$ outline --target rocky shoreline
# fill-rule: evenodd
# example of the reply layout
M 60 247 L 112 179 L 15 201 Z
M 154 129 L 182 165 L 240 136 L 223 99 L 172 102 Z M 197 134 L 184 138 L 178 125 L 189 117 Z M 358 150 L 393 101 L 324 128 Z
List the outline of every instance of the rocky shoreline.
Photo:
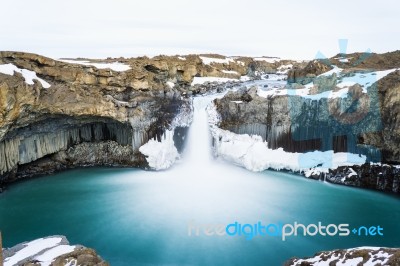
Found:
M 92 249 L 79 245 L 70 245 L 70 244 L 65 236 L 50 236 L 19 244 L 13 247 L 3 249 L 4 266 L 11 266 L 16 265 L 25 266 L 46 265 L 59 266 L 76 265 L 99 266 L 108 266 L 109 264 L 104 260 Z
M 371 265 L 375 266 L 384 265 L 400 265 L 400 248 L 391 248 L 369 247 L 358 247 L 360 248 L 355 248 L 344 250 L 325 251 L 315 254 L 314 257 L 300 259 L 296 258 L 291 259 L 285 262 L 284 266 L 310 266 L 317 265 L 321 266 L 340 265 Z

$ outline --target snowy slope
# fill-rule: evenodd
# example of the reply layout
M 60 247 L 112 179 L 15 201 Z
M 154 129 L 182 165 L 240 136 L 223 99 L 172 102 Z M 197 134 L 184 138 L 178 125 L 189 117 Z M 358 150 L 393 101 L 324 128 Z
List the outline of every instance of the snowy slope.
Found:
M 4 259 L 4 266 L 9 266 L 18 265 L 28 259 L 39 261 L 41 266 L 47 266 L 51 264 L 56 258 L 60 256 L 71 252 L 75 250 L 75 246 L 72 246 L 65 244 L 66 240 L 61 237 L 51 237 L 47 238 L 42 238 L 29 242 L 22 244 L 22 247 L 16 251 L 13 255 Z

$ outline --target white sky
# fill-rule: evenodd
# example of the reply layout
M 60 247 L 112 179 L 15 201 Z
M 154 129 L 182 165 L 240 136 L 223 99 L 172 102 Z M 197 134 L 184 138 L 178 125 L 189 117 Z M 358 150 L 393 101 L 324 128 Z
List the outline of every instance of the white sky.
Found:
M 354 0 L 319 1 L 315 0 L 248 0 L 244 1 L 234 0 L 159 0 L 113 0 L 71 0 L 67 1 L 47 0 L 2 0 L 0 20 L 0 50 L 28 51 L 52 57 L 81 57 L 103 58 L 107 57 L 170 54 L 206 53 L 210 52 L 228 55 L 279 56 L 287 58 L 306 59 L 314 58 L 318 50 L 329 57 L 339 52 L 338 39 L 349 39 L 348 52 L 365 51 L 369 48 L 374 52 L 385 52 L 400 49 L 400 2 L 396 0 L 386 0 L 376 1 Z

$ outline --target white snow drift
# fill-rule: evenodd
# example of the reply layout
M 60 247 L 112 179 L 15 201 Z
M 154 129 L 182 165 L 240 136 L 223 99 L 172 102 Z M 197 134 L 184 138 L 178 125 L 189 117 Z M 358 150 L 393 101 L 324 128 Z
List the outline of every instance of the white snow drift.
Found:
M 146 160 L 151 168 L 157 170 L 161 170 L 166 169 L 172 166 L 179 157 L 179 154 L 175 146 L 173 138 L 174 131 L 168 129 L 162 137 L 160 142 L 155 139 L 151 139 L 145 144 L 140 147 L 139 150 L 142 154 L 146 156 Z
M 335 153 L 332 151 L 316 151 L 304 153 L 293 153 L 284 151 L 283 148 L 273 149 L 268 148 L 268 143 L 261 138 L 262 137 L 257 135 L 237 134 L 218 128 L 217 125 L 219 119 L 215 106 L 211 105 L 207 109 L 212 133 L 214 140 L 214 151 L 216 155 L 252 171 L 262 171 L 267 169 L 299 171 L 306 173 L 311 170 L 319 172 L 326 172 L 330 169 L 335 169 L 340 166 L 345 166 L 360 165 L 364 164 L 366 160 L 366 156 L 359 156 L 358 154 L 346 153 Z
M 56 258 L 64 254 L 74 251 L 75 246 L 65 245 L 61 244 L 63 238 L 59 237 L 52 237 L 48 238 L 42 238 L 26 243 L 22 249 L 16 252 L 13 256 L 9 257 L 4 260 L 4 266 L 8 266 L 19 265 L 19 263 L 31 257 L 35 260 L 39 261 L 41 266 L 47 266 L 51 264 Z
M 227 78 L 215 77 L 194 77 L 192 82 L 191 84 L 192 86 L 198 84 L 203 84 L 207 82 L 214 82 L 223 83 L 231 81 L 238 81 L 238 79 Z
M 59 61 L 72 64 L 77 64 L 89 66 L 93 66 L 99 69 L 106 69 L 108 68 L 115 71 L 121 72 L 126 71 L 131 69 L 131 67 L 130 66 L 119 62 L 107 63 L 95 63 L 87 61 L 73 60 L 67 60 L 61 59 L 57 61 Z
M 30 85 L 31 85 L 35 84 L 33 80 L 37 80 L 42 84 L 43 88 L 49 88 L 51 85 L 49 83 L 42 79 L 38 77 L 37 76 L 36 72 L 25 69 L 21 69 L 14 65 L 10 63 L 6 64 L 0 65 L 0 73 L 2 73 L 8 75 L 14 75 L 14 72 L 21 73 L 24 78 L 26 83 Z

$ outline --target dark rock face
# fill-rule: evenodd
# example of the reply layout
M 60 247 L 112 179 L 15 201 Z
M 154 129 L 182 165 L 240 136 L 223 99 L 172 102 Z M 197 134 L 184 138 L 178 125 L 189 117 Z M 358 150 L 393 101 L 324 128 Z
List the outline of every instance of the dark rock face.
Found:
M 374 84 L 379 92 L 380 116 L 382 123 L 382 129 L 377 132 L 371 132 L 360 135 L 360 141 L 368 145 L 379 147 L 386 162 L 397 163 L 400 161 L 400 96 L 399 92 L 400 90 L 400 71 L 395 71 L 379 81 L 377 84 Z
M 364 115 L 362 120 L 341 115 L 349 112 L 337 112 L 337 119 L 332 119 L 336 114 L 336 106 L 351 108 L 351 100 L 345 98 L 312 100 L 298 96 L 289 96 L 285 95 L 268 98 L 259 97 L 254 88 L 247 91 L 240 91 L 236 93 L 229 93 L 224 98 L 214 101 L 221 118 L 220 127 L 241 134 L 255 134 L 259 135 L 268 142 L 268 147 L 273 149 L 281 147 L 288 152 L 303 152 L 317 150 L 325 151 L 330 150 L 367 154 L 372 160 L 376 154 L 365 145 L 358 145 L 355 136 L 366 131 L 373 131 L 380 127 L 380 121 L 376 119 L 376 108 L 370 108 Z M 239 105 L 231 101 L 245 100 L 251 100 Z M 367 99 L 359 98 L 360 106 L 367 103 Z
M 43 78 L 47 79 L 51 86 L 45 90 L 38 81 L 33 85 L 28 85 L 22 76 L 18 75 L 13 76 L 0 74 L 0 185 L 16 179 L 51 173 L 55 171 L 76 167 L 102 165 L 112 166 L 147 167 L 146 158 L 137 150 L 151 138 L 160 140 L 165 131 L 177 127 L 185 128 L 189 124 L 185 122 L 174 122 L 178 116 L 190 117 L 191 108 L 189 99 L 181 97 L 180 92 L 171 89 L 159 90 L 157 86 L 149 90 L 144 87 L 132 86 L 137 73 L 119 72 L 59 62 L 54 60 L 30 54 L 1 52 L 0 60 L 4 63 L 10 62 L 18 66 L 36 71 Z M 181 138 L 179 145 L 183 148 L 186 130 L 180 129 Z M 109 75 L 110 79 L 105 83 L 101 83 L 101 75 Z
M 361 53 L 343 54 L 339 54 L 329 59 L 330 63 L 336 65 L 341 68 L 350 69 L 354 68 L 361 69 L 373 69 L 380 70 L 391 69 L 400 67 L 400 51 L 399 50 L 395 51 L 381 54 L 371 53 Z M 340 58 L 346 58 L 346 61 L 341 61 Z
M 330 169 L 328 173 L 322 173 L 309 176 L 309 178 L 328 182 L 336 184 L 378 190 L 390 193 L 395 193 L 400 194 L 400 168 L 392 165 L 370 164 L 362 164 L 364 165 L 345 166 L 339 167 L 336 169 Z
M 366 164 L 361 166 L 347 167 L 340 167 L 325 174 L 321 173 L 310 178 L 325 180 L 333 183 L 399 193 L 400 172 L 395 166 L 385 165 L 372 165 L 368 162 L 381 162 L 385 164 L 400 164 L 400 134 L 399 113 L 400 99 L 397 92 L 400 88 L 400 72 L 396 71 L 375 83 L 368 90 L 368 94 L 364 93 L 359 85 L 348 87 L 350 97 L 324 98 L 313 99 L 292 95 L 277 95 L 267 98 L 259 97 L 255 88 L 240 90 L 234 93 L 228 93 L 224 98 L 215 100 L 216 108 L 221 118 L 219 127 L 240 134 L 253 134 L 261 136 L 271 149 L 283 148 L 286 152 L 298 152 L 302 153 L 317 150 L 322 151 L 347 152 L 366 156 Z M 328 87 L 335 92 L 336 76 L 316 80 L 315 93 L 324 92 Z M 239 105 L 234 101 L 243 101 Z

